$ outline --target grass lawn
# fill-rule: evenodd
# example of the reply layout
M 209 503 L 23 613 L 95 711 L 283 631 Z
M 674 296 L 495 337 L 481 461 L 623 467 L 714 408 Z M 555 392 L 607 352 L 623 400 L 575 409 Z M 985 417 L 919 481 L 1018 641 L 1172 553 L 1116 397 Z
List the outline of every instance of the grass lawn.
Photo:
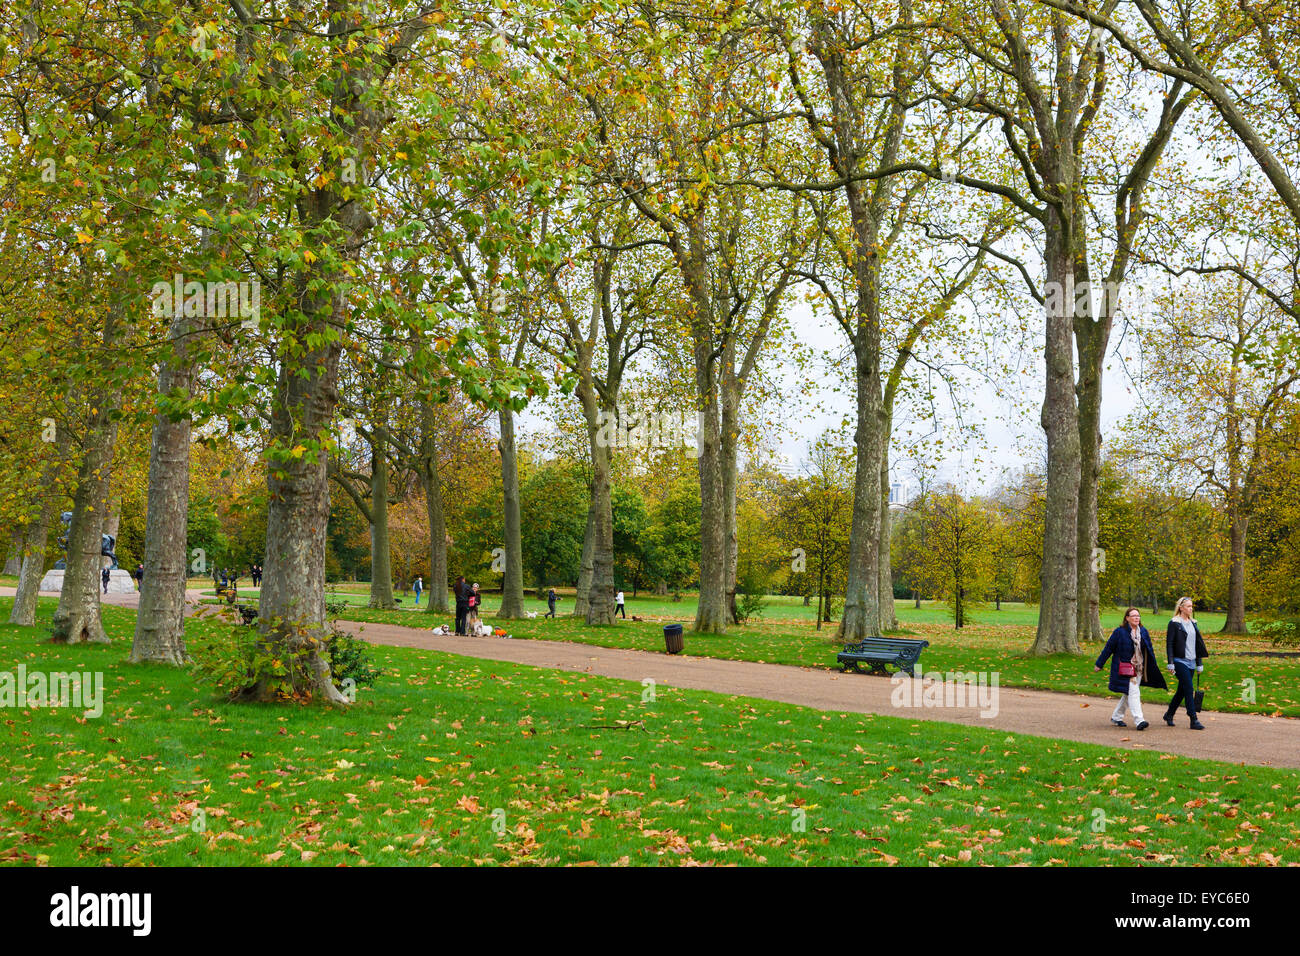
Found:
M 1092 665 L 1102 646 L 1090 645 L 1082 656 L 1058 655 L 1036 658 L 1025 653 L 1033 640 L 1037 608 L 1005 603 L 1003 612 L 983 608 L 976 623 L 956 631 L 943 605 L 924 602 L 919 610 L 909 603 L 899 605 L 898 615 L 907 633 L 931 642 L 920 658 L 925 671 L 998 672 L 1000 685 L 1107 695 L 1105 674 L 1096 674 Z M 648 618 L 643 622 L 618 620 L 613 627 L 593 628 L 564 615 L 565 604 L 559 606 L 557 619 L 522 619 L 508 623 L 513 637 L 572 641 L 604 646 L 663 651 L 662 625 L 667 619 L 687 623 L 686 654 L 813 667 L 835 667 L 835 655 L 843 646 L 834 641 L 834 624 L 815 631 L 812 619 L 802 622 L 782 616 L 783 606 L 750 624 L 733 628 L 725 636 L 699 636 L 688 631 L 694 616 L 694 602 L 675 604 L 652 598 L 628 602 L 628 614 Z M 1222 626 L 1223 615 L 1198 615 L 1210 654 L 1202 677 L 1208 710 L 1300 717 L 1300 657 L 1261 656 L 1273 649 L 1267 641 L 1250 637 L 1218 637 L 1212 630 Z M 450 616 L 419 617 L 413 608 L 385 611 L 359 607 L 345 611 L 345 619 L 422 626 L 452 621 Z M 1166 616 L 1146 617 L 1158 657 L 1163 660 Z M 1143 699 L 1163 707 L 1172 695 L 1144 688 Z M 499 605 L 499 595 L 488 595 L 484 607 L 489 619 Z M 1123 608 L 1105 613 L 1104 623 L 1119 622 Z M 676 615 L 657 615 L 658 609 L 674 605 Z M 529 599 L 524 606 L 532 611 L 546 604 Z
M 771 702 L 665 688 L 645 703 L 641 684 L 472 660 L 424 650 L 375 647 L 383 675 L 345 712 L 295 705 L 236 705 L 222 702 L 184 670 L 126 664 L 134 612 L 105 607 L 111 646 L 61 647 L 42 642 L 43 628 L 0 627 L 0 670 L 102 670 L 106 681 L 104 713 L 98 720 L 54 708 L 4 712 L 0 861 L 78 865 L 311 863 L 316 864 L 544 863 L 999 864 L 1268 864 L 1300 860 L 1300 774 L 1016 736 L 993 730 L 880 716 L 827 713 Z M 193 648 L 227 625 L 191 620 L 186 629 Z M 43 598 L 40 613 L 47 621 L 55 602 Z

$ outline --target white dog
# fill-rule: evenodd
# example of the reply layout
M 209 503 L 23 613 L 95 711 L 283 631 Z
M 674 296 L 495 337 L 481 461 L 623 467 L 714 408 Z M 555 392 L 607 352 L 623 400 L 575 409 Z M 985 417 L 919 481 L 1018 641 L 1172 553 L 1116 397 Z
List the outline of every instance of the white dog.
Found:
M 431 634 L 438 636 L 449 636 L 452 634 L 452 630 L 446 625 L 440 625 L 432 629 Z
M 477 625 L 477 635 L 481 637 L 488 637 L 492 636 L 494 632 L 492 626 L 481 623 Z
M 533 619 L 537 618 L 537 611 L 530 611 L 526 613 L 526 618 Z

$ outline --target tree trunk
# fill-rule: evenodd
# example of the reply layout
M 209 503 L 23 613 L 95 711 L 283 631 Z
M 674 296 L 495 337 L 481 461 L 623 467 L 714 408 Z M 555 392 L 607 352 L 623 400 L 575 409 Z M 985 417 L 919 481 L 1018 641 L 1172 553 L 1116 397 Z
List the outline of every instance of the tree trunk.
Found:
M 440 474 L 438 468 L 436 438 L 433 410 L 428 403 L 422 403 L 423 433 L 421 452 L 421 476 L 425 493 L 427 514 L 430 533 L 430 562 L 428 596 L 425 612 L 444 614 L 448 612 L 448 576 L 446 531 Z
M 734 380 L 729 369 L 725 379 L 720 426 L 720 449 L 719 470 L 722 497 L 723 539 L 726 561 L 725 584 L 727 623 L 741 624 L 736 600 L 738 567 L 737 494 L 737 462 L 739 430 L 738 421 L 740 396 L 734 393 Z
M 1230 538 L 1230 568 L 1226 619 L 1221 633 L 1246 633 L 1244 601 L 1245 577 L 1245 557 L 1248 516 L 1246 509 L 1241 466 L 1243 447 L 1241 419 L 1237 398 L 1237 370 L 1235 365 L 1229 376 L 1228 413 L 1226 417 L 1226 449 L 1228 461 L 1228 485 L 1224 501 L 1228 514 Z
M 68 535 L 67 564 L 58 606 L 53 618 L 51 638 L 56 643 L 109 643 L 110 639 L 103 628 L 100 611 L 102 530 L 107 500 L 117 425 L 109 416 L 113 402 L 110 394 L 102 393 L 92 400 L 94 406 L 83 448 L 84 455 L 73 500 L 72 517 Z
M 1096 550 L 1098 535 L 1098 492 L 1101 462 L 1100 420 L 1102 396 L 1101 366 L 1108 340 L 1108 315 L 1102 323 L 1094 323 L 1085 316 L 1078 336 L 1079 378 L 1077 387 L 1080 459 L 1081 464 L 1077 524 L 1077 551 L 1078 603 L 1077 638 L 1079 642 L 1100 641 L 1102 637 L 1099 609 L 1099 592 Z M 1103 308 L 1111 308 L 1108 294 L 1103 301 Z
M 879 544 L 881 520 L 880 472 L 883 445 L 878 353 L 874 343 L 862 341 L 872 337 L 867 329 L 859 329 L 859 343 L 855 345 L 856 359 L 857 425 L 855 433 L 855 472 L 853 510 L 850 534 L 845 602 L 838 633 L 839 638 L 848 643 L 879 635 L 881 622 L 879 595 Z
M 1079 423 L 1075 389 L 1073 322 L 1073 265 L 1059 211 L 1050 208 L 1046 245 L 1047 287 L 1068 291 L 1048 300 L 1045 347 L 1046 386 L 1041 418 L 1047 441 L 1047 466 L 1040 613 L 1032 654 L 1078 653 L 1078 516 L 1080 473 Z
M 102 534 L 112 537 L 116 541 L 119 536 L 121 517 L 121 495 L 117 494 L 111 497 L 107 505 L 102 530 Z M 109 564 L 110 559 L 101 560 L 101 570 Z
M 594 431 L 592 435 L 593 491 L 594 516 L 592 543 L 592 571 L 588 606 L 585 620 L 588 625 L 612 624 L 614 619 L 614 606 L 612 500 L 609 447 L 597 443 Z
M 1247 520 L 1238 506 L 1232 505 L 1230 509 L 1230 570 L 1226 621 L 1220 633 L 1243 634 L 1247 632 L 1245 617 L 1244 597 Z
M 25 536 L 21 527 L 15 527 L 11 532 L 11 541 L 10 550 L 2 573 L 6 576 L 14 576 L 20 574 L 23 558 Z
M 388 520 L 388 463 L 384 439 L 377 433 L 371 436 L 372 457 L 370 527 L 371 553 L 371 579 L 368 607 L 393 610 L 396 606 L 393 590 Z
M 498 613 L 499 618 L 519 618 L 523 616 L 523 596 L 522 555 L 518 472 L 513 413 L 507 408 L 499 412 L 501 435 L 499 443 L 503 483 L 504 525 L 504 569 L 501 607 Z
M 332 316 L 342 316 L 348 308 L 343 294 L 319 293 L 305 302 L 306 312 L 286 334 L 296 340 L 292 361 L 283 359 L 272 404 L 270 447 L 280 452 L 268 465 L 267 548 L 259 607 L 259 627 L 264 643 L 291 666 L 285 685 L 290 693 L 310 695 L 335 704 L 348 703 L 332 682 L 329 662 L 320 650 L 328 636 L 324 603 L 326 532 L 330 509 L 326 453 L 307 452 L 298 457 L 286 454 L 301 438 L 314 439 L 326 430 L 337 401 L 337 381 L 340 344 L 329 328 Z M 280 688 L 264 675 L 244 695 L 257 700 L 277 700 Z
M 882 443 L 882 453 L 880 473 L 881 500 L 878 565 L 880 618 L 882 628 L 886 630 L 897 630 L 899 626 L 895 607 L 893 591 L 891 554 L 892 532 L 892 516 L 890 508 L 889 459 L 888 436 L 893 427 L 891 423 L 886 429 Z M 892 422 L 892 412 L 886 411 L 886 422 Z
M 701 525 L 700 588 L 695 627 L 697 633 L 725 634 L 728 613 L 726 598 L 727 570 L 725 504 L 722 483 L 721 454 L 718 415 L 711 388 L 706 385 L 701 391 L 701 416 L 699 470 L 701 490 Z
M 156 415 L 151 438 L 148 496 L 142 583 L 130 662 L 155 662 L 181 665 L 187 660 L 184 632 L 185 594 L 188 568 L 187 525 L 190 470 L 191 422 L 188 415 L 175 422 L 162 412 Z M 171 337 L 173 352 L 160 366 L 157 394 L 165 396 L 178 392 L 188 399 L 192 389 L 194 370 L 188 356 L 189 319 L 179 315 L 173 322 Z
M 723 477 L 724 481 L 724 544 L 727 560 L 726 589 L 727 614 L 729 623 L 741 624 L 737 602 L 738 560 L 738 540 L 736 516 L 736 467 L 734 459 L 728 464 L 724 455 Z
M 825 569 L 824 560 L 819 562 L 818 597 L 816 619 L 816 630 L 820 631 L 823 621 L 823 598 L 825 591 Z
M 576 589 L 575 602 L 572 616 L 586 619 L 590 604 L 589 598 L 593 572 L 593 555 L 596 515 L 598 506 L 593 493 L 589 505 Z
M 22 560 L 17 588 L 8 623 L 16 625 L 35 626 L 35 613 L 37 608 L 39 583 L 44 573 L 47 542 L 56 504 L 52 499 L 43 503 L 33 523 L 28 526 L 22 552 Z

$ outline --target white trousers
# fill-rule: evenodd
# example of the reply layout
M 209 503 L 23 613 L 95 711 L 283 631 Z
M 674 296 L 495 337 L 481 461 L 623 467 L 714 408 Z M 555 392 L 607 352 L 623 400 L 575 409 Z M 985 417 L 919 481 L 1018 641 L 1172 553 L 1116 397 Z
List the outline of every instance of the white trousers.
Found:
M 1140 696 L 1140 680 L 1136 678 L 1130 678 L 1128 693 L 1120 695 L 1115 709 L 1112 715 L 1112 720 L 1123 720 L 1126 704 L 1136 723 L 1140 723 L 1144 721 Z

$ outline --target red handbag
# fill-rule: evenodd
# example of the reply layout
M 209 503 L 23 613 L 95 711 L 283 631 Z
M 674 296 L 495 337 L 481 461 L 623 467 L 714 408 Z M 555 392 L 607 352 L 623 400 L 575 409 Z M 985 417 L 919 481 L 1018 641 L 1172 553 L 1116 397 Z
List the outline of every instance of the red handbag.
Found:
M 1118 672 L 1119 676 L 1124 676 L 1131 677 L 1135 676 L 1135 668 L 1132 662 L 1126 662 L 1120 661 L 1118 664 Z

